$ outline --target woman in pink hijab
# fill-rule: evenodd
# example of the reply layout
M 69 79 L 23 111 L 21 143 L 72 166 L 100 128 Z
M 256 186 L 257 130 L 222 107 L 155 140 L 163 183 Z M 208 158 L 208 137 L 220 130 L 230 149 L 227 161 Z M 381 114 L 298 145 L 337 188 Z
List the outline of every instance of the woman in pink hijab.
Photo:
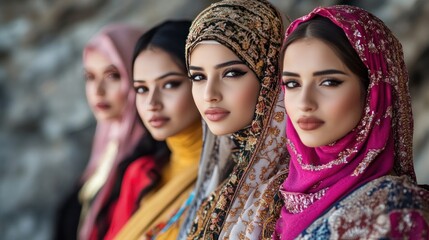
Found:
M 135 105 L 135 92 L 132 86 L 131 76 L 131 63 L 134 46 L 143 31 L 126 25 L 114 24 L 105 27 L 88 42 L 83 51 L 83 62 L 85 74 L 85 86 L 88 103 L 97 121 L 90 160 L 77 189 L 62 209 L 59 218 L 57 239 L 76 239 L 76 230 L 78 239 L 102 239 L 111 223 L 115 220 L 115 224 L 125 224 L 126 218 L 120 219 L 121 223 L 117 223 L 118 219 L 112 219 L 122 187 L 121 183 L 126 171 L 129 170 L 128 166 L 137 161 L 143 162 L 138 170 L 134 169 L 131 171 L 140 171 L 139 178 L 134 186 L 130 186 L 135 194 L 128 201 L 127 207 L 120 210 L 128 219 L 137 208 L 142 197 L 153 188 L 160 179 L 160 171 L 165 159 L 169 158 L 165 143 L 153 140 L 145 131 L 137 112 Z
M 283 59 L 282 82 L 285 93 L 284 100 L 288 116 L 287 123 L 287 147 L 291 155 L 289 174 L 280 189 L 284 202 L 273 239 L 429 239 L 429 192 L 417 185 L 413 166 L 412 151 L 413 124 L 407 74 L 401 44 L 381 20 L 364 10 L 355 7 L 342 5 L 314 9 L 311 13 L 296 20 L 289 26 L 283 46 Z

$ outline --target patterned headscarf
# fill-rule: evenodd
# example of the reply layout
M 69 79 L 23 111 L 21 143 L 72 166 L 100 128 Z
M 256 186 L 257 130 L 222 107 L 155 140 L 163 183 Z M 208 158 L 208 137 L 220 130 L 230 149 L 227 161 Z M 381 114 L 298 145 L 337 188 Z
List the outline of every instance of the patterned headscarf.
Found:
M 188 235 L 188 239 L 217 239 L 247 237 L 253 239 L 265 237 L 269 238 L 274 229 L 274 225 L 281 206 L 281 201 L 276 194 L 281 183 L 287 175 L 287 168 L 288 158 L 284 147 L 285 141 L 285 112 L 278 80 L 279 74 L 278 61 L 279 53 L 283 37 L 283 27 L 281 14 L 267 1 L 263 0 L 226 0 L 213 4 L 198 15 L 191 27 L 186 46 L 186 59 L 189 67 L 190 55 L 197 44 L 203 41 L 216 41 L 232 50 L 257 76 L 261 85 L 254 115 L 251 125 L 232 134 L 231 138 L 237 147 L 228 161 L 236 161 L 234 169 L 224 182 L 202 203 Z
M 415 176 L 412 159 L 412 141 L 413 123 L 410 97 L 408 89 L 408 74 L 405 66 L 401 44 L 381 20 L 364 10 L 351 6 L 333 6 L 314 9 L 311 13 L 296 20 L 292 23 L 286 32 L 286 38 L 302 23 L 308 21 L 317 16 L 326 17 L 343 30 L 350 43 L 353 47 L 368 70 L 369 83 L 363 115 L 357 126 L 349 133 L 334 143 L 326 146 L 313 148 L 303 145 L 289 118 L 287 124 L 287 146 L 291 155 L 290 172 L 281 189 L 285 204 L 276 228 L 276 234 L 281 236 L 281 239 L 291 239 L 295 237 L 331 206 L 336 202 L 358 187 L 372 180 L 391 174 L 400 176 L 405 175 L 410 177 L 415 183 Z
M 144 134 L 144 129 L 139 119 L 135 105 L 135 93 L 131 83 L 131 63 L 134 46 L 138 38 L 144 31 L 124 24 L 112 24 L 105 27 L 88 42 L 83 51 L 83 65 L 87 60 L 87 54 L 91 51 L 99 51 L 107 57 L 113 63 L 120 73 L 121 79 L 121 89 L 127 97 L 120 124 L 121 133 L 118 140 L 119 142 L 118 152 L 115 158 L 112 169 L 116 169 L 120 162 L 130 155 Z M 97 122 L 96 131 L 94 137 L 92 151 L 90 160 L 81 180 L 86 181 L 93 173 L 104 150 L 108 142 L 110 141 L 109 136 L 112 123 L 105 120 L 105 122 Z M 83 224 L 81 228 L 80 235 L 81 239 L 88 239 L 88 236 L 94 225 L 98 214 L 105 203 L 115 183 L 116 178 L 115 174 L 110 173 L 105 184 L 95 198 Z

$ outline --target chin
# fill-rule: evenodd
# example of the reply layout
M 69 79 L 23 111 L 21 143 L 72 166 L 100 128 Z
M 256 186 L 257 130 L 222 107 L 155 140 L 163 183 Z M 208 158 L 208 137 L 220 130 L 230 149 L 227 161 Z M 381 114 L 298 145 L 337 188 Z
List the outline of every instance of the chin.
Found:
M 208 126 L 210 130 L 214 135 L 219 136 L 230 134 L 231 134 L 238 131 L 242 129 L 242 128 L 237 129 L 221 127 L 222 126 L 211 126 L 209 123 Z
M 151 134 L 154 139 L 158 141 L 162 141 L 166 140 L 167 137 L 165 135 L 161 134 Z

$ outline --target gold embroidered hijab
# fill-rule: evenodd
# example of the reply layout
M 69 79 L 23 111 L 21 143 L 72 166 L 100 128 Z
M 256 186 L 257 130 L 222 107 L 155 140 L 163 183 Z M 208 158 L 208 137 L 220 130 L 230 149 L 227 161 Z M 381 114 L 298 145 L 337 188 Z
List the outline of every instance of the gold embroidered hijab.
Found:
M 188 235 L 188 239 L 219 239 L 229 238 L 233 239 L 247 237 L 253 239 L 270 238 L 281 207 L 281 200 L 277 195 L 279 186 L 287 174 L 288 157 L 285 147 L 285 112 L 282 93 L 279 84 L 279 53 L 283 38 L 283 27 L 281 14 L 267 1 L 263 0 L 224 0 L 212 5 L 199 14 L 192 24 L 186 45 L 186 57 L 188 67 L 190 60 L 190 54 L 197 44 L 206 40 L 216 41 L 232 50 L 257 76 L 261 85 L 254 115 L 251 125 L 232 134 L 232 139 L 237 146 L 234 150 L 229 160 L 237 162 L 234 169 L 224 182 L 203 202 L 198 211 Z

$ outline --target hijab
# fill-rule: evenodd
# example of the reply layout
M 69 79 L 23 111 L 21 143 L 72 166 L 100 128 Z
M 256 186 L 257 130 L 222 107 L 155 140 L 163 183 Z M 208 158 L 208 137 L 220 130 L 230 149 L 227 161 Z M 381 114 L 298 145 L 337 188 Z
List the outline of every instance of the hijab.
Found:
M 256 105 L 254 116 L 250 125 L 230 135 L 235 147 L 227 161 L 236 163 L 233 170 L 219 186 L 204 200 L 198 210 L 188 235 L 188 239 L 208 239 L 241 238 L 245 236 L 251 239 L 261 238 L 262 235 L 270 237 L 281 206 L 281 202 L 277 195 L 279 185 L 286 178 L 288 158 L 284 147 L 285 141 L 284 133 L 285 113 L 278 79 L 279 75 L 278 58 L 283 36 L 283 26 L 281 14 L 267 1 L 224 0 L 213 4 L 201 12 L 192 23 L 186 46 L 186 60 L 189 67 L 190 55 L 195 46 L 203 41 L 215 41 L 225 46 L 235 53 L 256 75 L 261 85 Z M 204 143 L 203 153 L 209 151 Z
M 81 239 L 88 239 L 90 232 L 95 224 L 96 218 L 101 209 L 108 198 L 111 191 L 114 186 L 116 177 L 114 169 L 133 151 L 145 132 L 142 124 L 138 117 L 135 105 L 135 93 L 131 83 L 131 64 L 133 49 L 138 37 L 142 34 L 142 30 L 129 26 L 121 24 L 113 24 L 105 27 L 92 38 L 88 42 L 83 51 L 83 64 L 87 59 L 88 52 L 96 50 L 99 51 L 107 57 L 119 71 L 121 78 L 121 88 L 127 97 L 120 124 L 121 131 L 118 140 L 118 151 L 113 163 L 112 170 L 107 179 L 104 185 L 95 198 L 81 227 L 79 235 Z M 88 165 L 83 175 L 82 180 L 84 182 L 93 174 L 99 163 L 99 159 L 109 141 L 109 133 L 111 129 L 112 123 L 108 122 L 98 122 L 96 128 L 91 155 Z
M 296 20 L 290 25 L 286 32 L 286 38 L 302 23 L 306 22 L 317 16 L 327 18 L 343 30 L 348 40 L 368 70 L 369 85 L 366 94 L 366 100 L 362 117 L 357 126 L 343 137 L 328 145 L 314 148 L 305 146 L 300 139 L 289 118 L 287 120 L 287 147 L 291 155 L 289 171 L 289 176 L 282 185 L 281 192 L 285 203 L 275 232 L 283 239 L 290 239 L 295 237 L 327 210 L 336 202 L 358 187 L 368 182 L 390 174 L 401 176 L 407 176 L 415 182 L 415 176 L 412 159 L 412 141 L 413 123 L 410 97 L 408 89 L 408 75 L 404 60 L 401 44 L 381 20 L 365 10 L 356 7 L 343 5 L 341 6 L 321 7 L 314 9 L 311 13 Z

